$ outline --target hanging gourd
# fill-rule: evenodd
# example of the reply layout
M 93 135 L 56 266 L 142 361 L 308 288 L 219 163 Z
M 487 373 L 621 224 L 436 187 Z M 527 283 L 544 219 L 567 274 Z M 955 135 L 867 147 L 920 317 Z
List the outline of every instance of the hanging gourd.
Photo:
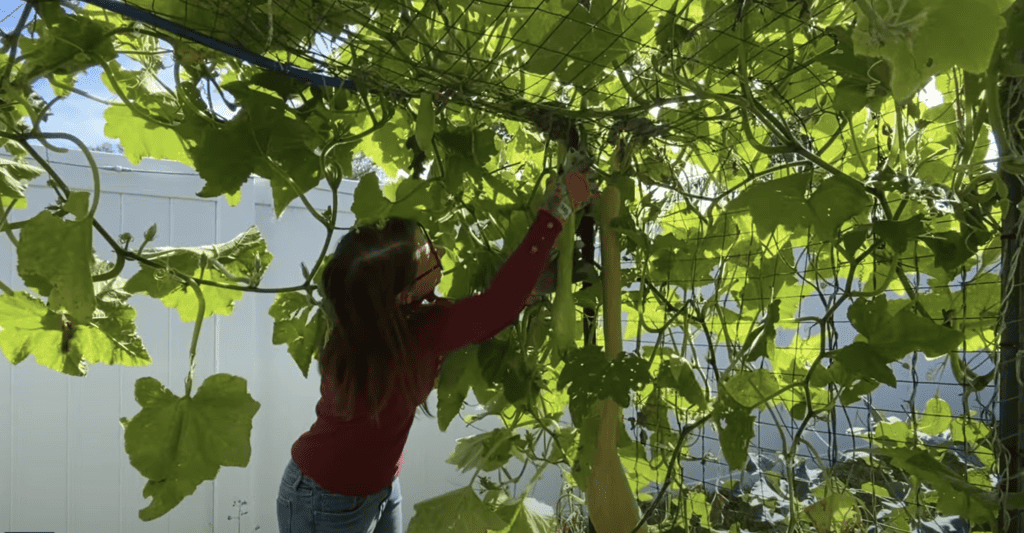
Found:
M 610 398 L 599 401 L 599 422 L 596 446 L 587 487 L 586 500 L 590 518 L 597 533 L 630 533 L 640 520 L 641 513 L 631 490 L 617 451 L 617 431 L 622 418 L 621 408 Z M 614 360 L 622 351 L 621 312 L 621 285 L 620 252 L 616 236 L 610 225 L 611 220 L 618 216 L 621 201 L 619 190 L 614 185 L 608 185 L 600 195 L 599 206 L 599 217 L 604 297 L 604 333 L 606 353 L 609 360 Z M 612 174 L 616 174 L 622 157 L 621 145 L 613 156 L 611 168 Z M 645 523 L 638 529 L 638 533 L 647 533 L 647 528 Z
M 551 337 L 556 353 L 563 355 L 575 346 L 575 304 L 572 289 L 573 259 L 575 243 L 575 212 L 566 217 L 565 223 L 556 244 L 557 255 L 556 276 L 556 288 L 552 311 L 552 326 Z M 567 150 L 563 143 L 559 143 L 559 160 L 564 162 Z M 562 168 L 563 172 L 571 169 Z
M 572 292 L 572 280 L 573 256 L 575 241 L 575 214 L 571 214 L 567 219 L 564 227 L 556 243 L 556 247 L 558 251 L 557 260 L 556 289 L 552 312 L 552 338 L 555 349 L 562 354 L 574 347 L 575 337 L 575 319 L 574 298 Z

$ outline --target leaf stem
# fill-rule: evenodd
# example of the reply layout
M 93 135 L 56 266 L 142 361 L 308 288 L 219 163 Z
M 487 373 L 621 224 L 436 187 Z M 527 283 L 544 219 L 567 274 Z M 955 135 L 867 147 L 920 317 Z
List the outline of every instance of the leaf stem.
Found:
M 87 98 L 96 102 L 109 106 L 122 106 L 126 105 L 124 102 L 104 99 L 80 89 L 72 85 L 68 85 L 58 81 L 51 74 L 46 79 L 54 86 L 71 92 Z
M 0 282 L 0 291 L 1 291 L 7 295 L 13 295 L 14 291 L 9 287 L 1 281 Z
M 185 393 L 185 397 L 190 397 L 191 393 L 195 368 L 195 360 L 198 342 L 205 312 L 205 299 L 200 288 L 194 279 L 189 276 L 180 276 L 183 280 L 195 293 L 198 300 L 198 307 L 197 316 L 190 347 L 189 356 L 189 371 L 186 380 Z

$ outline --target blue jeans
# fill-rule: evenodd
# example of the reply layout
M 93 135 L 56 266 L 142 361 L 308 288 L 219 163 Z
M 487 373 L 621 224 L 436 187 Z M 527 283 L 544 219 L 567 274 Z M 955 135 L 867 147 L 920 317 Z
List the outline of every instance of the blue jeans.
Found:
M 391 486 L 369 496 L 346 496 L 330 492 L 320 487 L 290 459 L 282 478 L 277 501 L 277 514 L 280 533 L 402 533 L 401 493 L 399 479 L 395 479 Z

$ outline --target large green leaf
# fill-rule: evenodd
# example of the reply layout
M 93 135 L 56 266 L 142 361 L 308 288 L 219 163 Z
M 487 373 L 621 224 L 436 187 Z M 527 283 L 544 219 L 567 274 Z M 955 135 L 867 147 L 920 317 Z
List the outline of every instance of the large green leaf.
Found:
M 149 506 L 139 511 L 139 519 L 148 522 L 163 516 L 194 491 L 204 481 L 214 479 L 222 466 L 246 467 L 251 455 L 250 441 L 253 418 L 261 405 L 248 394 L 246 382 L 243 378 L 226 374 L 213 374 L 205 380 L 194 397 L 177 397 L 154 378 L 146 377 L 136 381 L 135 396 L 142 409 L 133 417 L 120 419 L 125 432 L 125 448 L 131 463 L 148 480 L 142 495 L 153 498 Z
M 127 106 L 110 106 L 104 113 L 105 120 L 104 135 L 109 138 L 118 139 L 125 150 L 124 154 L 133 164 L 138 165 L 143 157 L 178 161 L 191 167 L 194 163 L 183 141 L 175 130 L 152 124 L 149 120 L 136 116 Z
M 863 185 L 849 178 L 836 176 L 825 179 L 810 197 L 808 201 L 811 210 L 814 214 L 817 237 L 826 242 L 835 238 L 838 230 L 843 223 L 857 215 L 866 212 L 872 204 L 871 198 L 865 190 Z
M 92 243 L 92 227 L 87 220 L 72 222 L 66 221 L 44 210 L 28 221 L 22 229 L 20 242 L 17 247 L 18 259 L 18 273 L 27 286 L 34 288 L 42 295 L 49 298 L 49 308 L 56 312 L 65 312 L 74 318 L 76 322 L 87 322 L 92 318 L 95 305 L 91 272 L 93 258 Z
M 453 533 L 479 533 L 491 530 L 501 530 L 509 524 L 483 503 L 470 485 L 439 496 L 419 502 L 414 505 L 415 513 L 409 525 L 409 533 L 432 533 L 441 531 Z
M 478 468 L 487 471 L 493 471 L 505 465 L 512 456 L 512 447 L 515 440 L 519 439 L 519 435 L 513 435 L 509 429 L 497 429 L 487 433 L 483 433 L 459 439 L 455 448 L 446 460 L 447 463 L 457 466 L 463 472 Z
M 853 38 L 856 54 L 884 58 L 893 68 L 892 84 L 894 97 L 901 101 L 914 95 L 936 74 L 957 66 L 969 72 L 980 73 L 987 69 L 1001 29 L 1005 27 L 1005 21 L 1001 15 L 1001 0 L 901 0 L 895 3 L 884 0 L 867 0 L 851 4 L 859 12 Z M 870 7 L 866 13 L 860 10 L 862 4 Z
M 351 208 L 360 223 L 374 222 L 384 217 L 389 208 L 390 203 L 381 192 L 377 176 L 373 173 L 366 173 L 360 180 L 354 192 L 353 204 Z
M 894 388 L 897 386 L 897 380 L 892 370 L 888 365 L 892 362 L 885 358 L 871 345 L 861 342 L 856 342 L 839 350 L 832 355 L 832 359 L 841 365 L 841 370 L 837 371 L 833 368 L 833 374 L 839 376 L 839 382 L 844 385 L 850 385 L 859 380 L 868 380 L 886 384 Z
M 811 174 L 799 174 L 775 179 L 754 184 L 744 190 L 726 207 L 728 212 L 749 211 L 756 227 L 758 236 L 763 240 L 773 233 L 780 225 L 791 231 L 808 227 L 813 223 L 814 215 L 805 198 L 811 178 Z
M 258 283 L 274 257 L 267 251 L 266 242 L 257 228 L 253 226 L 237 237 L 223 244 L 191 247 L 159 247 L 146 250 L 141 256 L 182 274 L 227 285 L 239 284 L 233 278 Z M 196 320 L 198 311 L 198 300 L 194 292 L 165 270 L 143 265 L 139 272 L 129 279 L 123 290 L 132 293 L 143 293 L 162 300 L 167 307 L 177 309 L 183 322 L 187 323 Z M 204 319 L 215 314 L 228 315 L 232 314 L 234 302 L 242 298 L 241 291 L 204 284 L 200 286 L 205 302 Z
M 778 381 L 771 371 L 764 369 L 749 371 L 742 371 L 725 382 L 725 389 L 734 400 L 741 405 L 748 408 L 760 407 L 777 393 L 779 389 Z
M 870 301 L 860 299 L 851 304 L 848 315 L 854 327 L 868 339 L 868 343 L 885 360 L 891 362 L 897 360 L 913 351 L 923 351 L 928 358 L 936 358 L 956 349 L 963 340 L 963 334 L 951 328 L 940 325 L 913 312 L 911 306 L 905 306 L 893 315 L 889 311 L 890 302 L 881 296 Z

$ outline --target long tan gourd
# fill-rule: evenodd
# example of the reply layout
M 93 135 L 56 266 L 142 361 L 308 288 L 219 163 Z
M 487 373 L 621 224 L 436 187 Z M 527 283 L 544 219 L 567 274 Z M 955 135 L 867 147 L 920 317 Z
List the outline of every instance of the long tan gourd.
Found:
M 611 399 L 604 399 L 599 404 L 600 419 L 596 447 L 587 488 L 586 501 L 591 521 L 598 533 L 630 533 L 640 520 L 640 512 L 617 452 L 617 429 L 622 416 L 620 407 Z M 620 253 L 616 237 L 610 229 L 610 220 L 618 215 L 620 196 L 617 187 L 609 186 L 601 193 L 599 206 L 604 294 L 604 333 L 607 356 L 612 361 L 622 350 L 621 315 L 621 286 Z M 644 524 L 637 532 L 647 533 L 647 528 Z

